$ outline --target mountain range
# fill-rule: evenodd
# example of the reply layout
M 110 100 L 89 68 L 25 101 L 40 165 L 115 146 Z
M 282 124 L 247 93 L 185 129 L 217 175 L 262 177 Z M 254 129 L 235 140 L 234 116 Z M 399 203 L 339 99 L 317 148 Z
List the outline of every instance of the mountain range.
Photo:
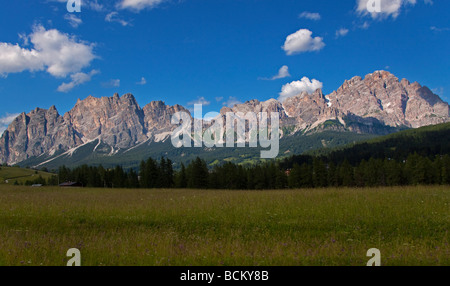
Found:
M 120 164 L 132 167 L 137 165 L 146 156 L 169 156 L 173 159 L 189 158 L 193 155 L 208 153 L 212 163 L 222 160 L 253 160 L 255 151 L 248 148 L 227 150 L 223 148 L 194 150 L 176 149 L 170 143 L 170 135 L 177 126 L 171 124 L 171 117 L 175 112 L 184 111 L 190 114 L 188 110 L 181 105 L 169 106 L 161 101 L 154 101 L 141 108 L 132 94 L 126 94 L 121 97 L 115 93 L 113 97 L 97 98 L 90 96 L 83 100 L 78 100 L 75 106 L 63 116 L 59 114 L 55 106 L 45 109 L 37 108 L 29 113 L 22 113 L 11 123 L 0 139 L 0 163 L 34 167 L 55 167 L 59 165 L 96 164 Z M 228 112 L 276 112 L 280 114 L 282 154 L 291 154 L 307 151 L 315 148 L 336 146 L 378 135 L 383 135 L 406 129 L 450 122 L 450 106 L 430 90 L 416 82 L 412 83 L 405 79 L 400 80 L 388 71 L 377 71 L 362 78 L 357 76 L 345 81 L 341 87 L 327 96 L 319 89 L 311 94 L 304 92 L 281 102 L 273 99 L 263 102 L 253 100 L 230 107 L 225 107 L 219 112 L 223 117 Z

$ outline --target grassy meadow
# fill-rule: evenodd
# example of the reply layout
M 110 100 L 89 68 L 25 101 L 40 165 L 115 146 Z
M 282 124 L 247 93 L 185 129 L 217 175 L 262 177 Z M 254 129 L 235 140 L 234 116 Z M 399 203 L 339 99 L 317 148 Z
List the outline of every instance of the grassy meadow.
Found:
M 8 184 L 12 185 L 16 182 L 19 184 L 24 184 L 28 181 L 32 181 L 36 179 L 40 176 L 44 179 L 47 179 L 55 175 L 47 172 L 39 171 L 35 171 L 35 170 L 16 167 L 10 167 L 0 166 L 0 184 L 5 184 L 7 180 Z
M 242 266 L 303 265 L 347 265 L 364 266 L 369 259 L 365 254 L 369 248 L 380 248 L 382 265 L 450 265 L 449 229 L 450 225 L 450 190 L 449 186 L 358 189 L 332 189 L 265 191 L 221 191 L 161 189 L 155 190 L 34 188 L 19 186 L 0 185 L 0 265 L 65 265 L 68 260 L 66 253 L 69 248 L 80 248 L 82 265 L 179 265 L 183 266 L 210 265 Z

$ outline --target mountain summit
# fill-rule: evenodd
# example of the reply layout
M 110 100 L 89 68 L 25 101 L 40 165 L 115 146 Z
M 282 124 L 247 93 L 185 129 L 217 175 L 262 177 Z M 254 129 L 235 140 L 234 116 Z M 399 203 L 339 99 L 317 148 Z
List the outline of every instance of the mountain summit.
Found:
M 13 165 L 31 159 L 38 165 L 43 165 L 62 156 L 70 157 L 76 150 L 88 144 L 94 144 L 91 152 L 99 152 L 109 157 L 119 153 L 125 153 L 142 145 L 150 146 L 155 143 L 165 141 L 176 126 L 171 125 L 171 117 L 174 113 L 188 110 L 179 105 L 167 106 L 163 101 L 154 101 L 141 108 L 132 94 L 126 94 L 121 97 L 116 93 L 113 97 L 95 98 L 91 96 L 77 102 L 73 109 L 61 116 L 53 105 L 49 110 L 37 108 L 28 114 L 22 113 L 12 122 L 0 139 L 0 162 Z M 385 134 L 406 128 L 416 128 L 450 121 L 449 105 L 443 101 L 428 88 L 416 83 L 410 83 L 407 79 L 400 80 L 387 71 L 377 71 L 362 78 L 356 77 L 345 81 L 340 88 L 328 95 L 324 95 L 320 89 L 311 94 L 304 92 L 281 103 L 273 99 L 263 102 L 255 100 L 222 109 L 221 114 L 228 112 L 279 112 L 283 138 L 300 133 L 305 133 L 330 129 L 338 131 L 350 131 L 356 133 Z

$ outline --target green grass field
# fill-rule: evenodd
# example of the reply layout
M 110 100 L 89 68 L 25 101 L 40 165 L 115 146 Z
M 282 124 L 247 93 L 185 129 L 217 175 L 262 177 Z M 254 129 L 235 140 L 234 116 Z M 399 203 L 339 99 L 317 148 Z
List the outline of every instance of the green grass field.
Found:
M 25 184 L 26 181 L 32 181 L 36 179 L 41 176 L 45 179 L 47 179 L 54 175 L 50 173 L 28 169 L 16 167 L 5 167 L 1 166 L 0 169 L 0 184 L 5 184 L 5 181 L 8 181 L 8 184 L 13 185 L 16 181 L 20 184 Z
M 369 259 L 366 255 L 367 249 L 380 248 L 382 265 L 450 265 L 449 229 L 450 225 L 450 190 L 449 186 L 363 189 L 342 189 L 263 191 L 148 190 L 127 190 L 35 188 L 0 185 L 0 265 L 65 265 L 68 260 L 66 253 L 69 248 L 80 248 L 82 265 L 216 265 L 239 266 L 304 265 L 351 265 L 364 266 Z

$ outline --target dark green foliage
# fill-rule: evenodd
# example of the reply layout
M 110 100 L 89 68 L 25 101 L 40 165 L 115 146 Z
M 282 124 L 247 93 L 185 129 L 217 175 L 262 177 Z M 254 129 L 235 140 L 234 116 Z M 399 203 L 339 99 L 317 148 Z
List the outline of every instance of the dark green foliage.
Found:
M 41 176 L 40 175 L 37 179 L 31 180 L 27 180 L 25 183 L 26 186 L 37 185 L 46 185 L 47 183 L 45 179 Z
M 175 187 L 178 188 L 186 188 L 187 186 L 187 178 L 186 169 L 184 164 L 181 164 L 181 169 L 175 176 Z
M 163 159 L 159 162 L 151 159 L 141 163 L 141 168 L 138 175 L 133 169 L 125 171 L 119 166 L 113 169 L 105 170 L 102 166 L 96 167 L 82 166 L 73 170 L 63 167 L 59 168 L 59 174 L 50 178 L 46 181 L 40 177 L 36 180 L 27 182 L 28 185 L 34 184 L 53 185 L 67 181 L 77 182 L 87 187 L 128 188 L 176 188 L 262 190 L 269 189 L 301 188 L 348 187 L 365 187 L 417 185 L 450 184 L 450 155 L 437 156 L 432 159 L 415 153 L 408 156 L 406 160 L 399 161 L 392 159 L 380 159 L 370 158 L 368 161 L 364 160 L 353 166 L 347 159 L 337 165 L 326 158 L 316 158 L 304 159 L 302 164 L 295 163 L 291 169 L 284 169 L 283 165 L 274 161 L 263 163 L 250 167 L 244 167 L 230 162 L 215 166 L 213 170 L 208 169 L 205 161 L 199 158 L 190 163 L 186 168 L 183 163 L 179 172 L 173 172 L 172 163 L 169 159 Z
M 246 166 L 261 162 L 261 156 L 260 152 L 263 148 L 213 148 L 205 153 L 203 148 L 190 148 L 188 153 L 185 148 L 175 148 L 169 140 L 162 142 L 153 142 L 150 147 L 147 143 L 128 150 L 121 150 L 113 156 L 110 156 L 111 147 L 103 143 L 96 140 L 78 148 L 71 156 L 58 152 L 50 157 L 43 156 L 37 157 L 32 157 L 20 163 L 21 167 L 38 165 L 46 161 L 50 161 L 44 165 L 49 169 L 58 169 L 62 164 L 74 169 L 82 165 L 97 166 L 103 166 L 109 169 L 119 165 L 126 169 L 139 169 L 142 158 L 161 158 L 162 156 L 171 158 L 174 162 L 174 169 L 180 170 L 182 162 L 186 166 L 198 157 L 206 161 L 209 168 L 213 167 L 212 163 L 216 161 L 223 162 L 227 159 L 232 158 L 234 163 L 246 165 Z M 282 138 L 280 142 L 280 156 L 287 156 L 281 154 L 300 154 L 320 149 L 325 145 L 331 148 L 370 139 L 376 137 L 375 135 L 365 134 L 358 134 L 351 132 L 324 131 L 320 132 L 303 134 L 296 134 Z
M 354 169 L 346 159 L 339 167 L 338 170 L 338 179 L 339 185 L 349 187 L 354 185 Z
M 442 172 L 441 170 L 442 178 L 442 184 L 450 184 L 450 155 L 446 154 L 442 159 Z
M 450 123 L 443 124 L 404 131 L 370 140 L 363 143 L 359 143 L 336 150 L 323 150 L 316 155 L 326 156 L 331 161 L 336 162 L 342 162 L 346 159 L 353 165 L 358 164 L 364 158 L 367 162 L 370 158 L 381 159 L 394 159 L 398 161 L 403 161 L 411 154 L 417 153 L 420 156 L 432 158 L 437 155 L 441 155 L 450 154 Z
M 204 189 L 208 188 L 208 181 L 209 171 L 205 161 L 197 157 L 195 161 L 190 164 L 187 169 L 188 184 L 187 184 L 189 188 L 193 188 Z
M 316 188 L 346 186 L 367 187 L 413 185 L 450 184 L 450 123 L 437 126 L 402 132 L 327 153 L 323 152 L 320 156 L 305 155 L 293 156 L 280 161 L 268 161 L 246 166 L 230 162 L 215 164 L 213 169 L 209 169 L 206 161 L 198 157 L 188 162 L 186 166 L 180 162 L 178 171 L 173 170 L 174 162 L 163 157 L 159 162 L 151 158 L 140 163 L 139 175 L 132 169 L 126 171 L 121 167 L 105 170 L 102 166 L 92 167 L 84 165 L 72 170 L 63 166 L 59 168 L 58 177 L 50 178 L 46 183 L 53 186 L 57 182 L 74 181 L 90 187 L 129 188 L 174 188 L 223 189 L 245 189 L 254 190 L 296 188 Z
M 328 178 L 327 172 L 327 168 L 322 160 L 318 158 L 314 158 L 313 163 L 313 180 L 314 186 L 318 188 L 325 187 L 328 185 L 327 176 Z

